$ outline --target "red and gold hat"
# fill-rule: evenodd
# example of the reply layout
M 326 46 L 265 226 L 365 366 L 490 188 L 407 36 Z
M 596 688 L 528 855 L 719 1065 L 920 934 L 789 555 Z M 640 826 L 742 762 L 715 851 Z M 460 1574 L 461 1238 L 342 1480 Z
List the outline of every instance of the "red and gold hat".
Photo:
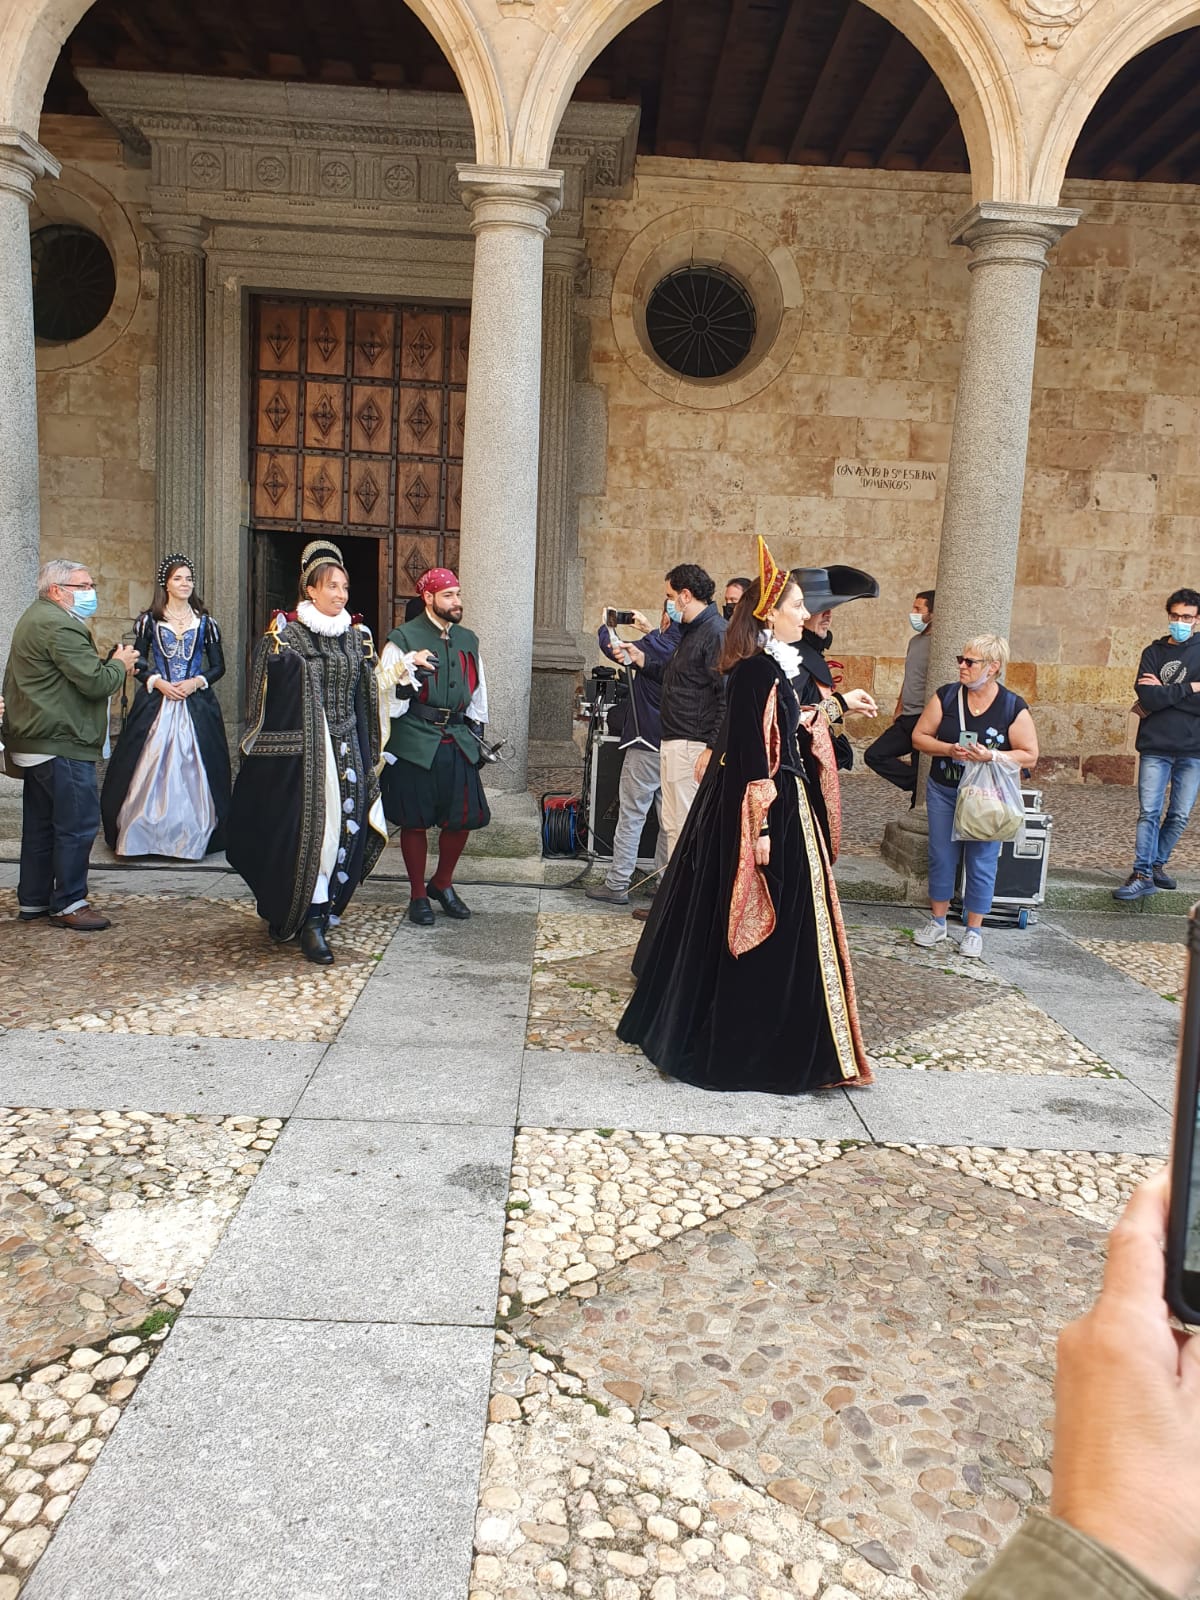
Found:
M 431 596 L 448 589 L 459 588 L 459 582 L 457 577 L 450 569 L 436 568 L 425 572 L 417 582 L 417 591 L 423 596 Z
M 759 570 L 760 598 L 754 610 L 755 617 L 763 622 L 767 615 L 778 603 L 787 585 L 789 576 L 788 570 L 779 568 L 760 534 L 757 539 Z

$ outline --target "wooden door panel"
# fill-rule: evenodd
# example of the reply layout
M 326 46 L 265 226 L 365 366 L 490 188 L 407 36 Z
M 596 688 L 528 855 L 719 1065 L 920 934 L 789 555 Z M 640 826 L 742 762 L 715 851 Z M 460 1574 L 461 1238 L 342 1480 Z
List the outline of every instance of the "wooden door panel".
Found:
M 467 310 L 449 313 L 449 364 L 448 381 L 455 385 L 465 385 L 467 380 L 469 347 L 470 314 Z
M 440 383 L 443 379 L 446 346 L 444 313 L 435 311 L 405 310 L 402 319 L 400 374 L 401 380 Z
M 389 455 L 392 449 L 392 422 L 393 390 L 380 384 L 354 385 L 351 391 L 351 432 L 350 449 L 354 452 L 369 452 Z
M 346 385 L 342 384 L 314 383 L 310 381 L 306 385 L 304 440 L 305 450 L 343 451 L 345 442 Z
M 390 500 L 389 465 L 385 460 L 365 460 L 351 458 L 349 465 L 349 486 L 348 513 L 350 523 L 372 528 L 389 528 L 392 524 Z
M 360 309 L 355 312 L 354 330 L 353 372 L 355 377 L 390 380 L 393 373 L 393 357 L 395 333 L 395 312 L 383 309 Z
M 399 414 L 397 448 L 399 455 L 440 456 L 442 449 L 442 392 L 440 388 L 402 386 L 399 391 Z
M 253 511 L 256 519 L 277 520 L 295 520 L 297 513 L 297 483 L 296 478 L 297 458 L 293 455 L 259 450 L 255 453 L 253 479 Z
M 416 584 L 422 574 L 439 564 L 439 547 L 441 542 L 437 535 L 424 536 L 409 530 L 401 530 L 395 534 L 395 565 L 394 578 L 397 594 L 401 594 L 401 583 L 406 582 L 410 585 L 404 593 L 411 595 L 416 592 Z M 399 613 L 403 616 L 403 602 Z
M 255 433 L 255 443 L 271 449 L 293 449 L 297 446 L 299 426 L 300 385 L 298 380 L 266 379 L 260 383 Z
M 457 574 L 459 569 L 460 543 L 459 538 L 448 535 L 443 539 L 443 548 L 441 564 L 449 568 Z
M 335 456 L 314 456 L 303 457 L 302 498 L 302 518 L 306 521 L 325 523 L 340 523 L 343 519 L 343 461 Z
M 397 485 L 396 522 L 414 528 L 438 528 L 440 524 L 441 498 L 441 464 L 436 461 L 409 460 L 397 462 Z
M 300 371 L 300 340 L 301 306 L 293 303 L 279 304 L 268 302 L 259 307 L 259 336 L 257 348 L 257 364 L 260 371 L 294 373 Z
M 461 529 L 462 479 L 463 470 L 461 463 L 448 463 L 446 467 L 445 530 L 457 532 Z
M 345 376 L 347 363 L 347 311 L 344 307 L 315 305 L 309 307 L 307 320 L 306 369 L 310 374 L 321 376 Z
M 446 449 L 448 457 L 462 460 L 465 436 L 466 390 L 453 390 L 449 390 L 449 425 Z

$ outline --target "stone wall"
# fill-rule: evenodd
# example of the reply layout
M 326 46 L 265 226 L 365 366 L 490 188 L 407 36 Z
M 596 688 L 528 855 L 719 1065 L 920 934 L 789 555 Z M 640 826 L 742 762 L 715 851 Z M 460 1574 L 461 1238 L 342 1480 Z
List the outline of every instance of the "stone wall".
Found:
M 152 596 L 154 561 L 154 478 L 157 273 L 153 245 L 139 220 L 146 203 L 146 172 L 128 164 L 118 139 L 96 118 L 44 118 L 40 137 L 63 164 L 60 181 L 39 184 L 31 223 L 35 229 L 47 221 L 74 221 L 102 235 L 116 264 L 117 292 L 112 311 L 96 331 L 71 345 L 38 345 L 38 369 L 42 560 L 65 555 L 88 563 L 97 582 L 100 603 L 95 637 L 105 646 L 116 641 Z
M 606 603 L 655 608 L 664 571 L 677 560 L 697 559 L 719 580 L 752 570 L 755 532 L 788 564 L 850 563 L 878 576 L 882 598 L 838 611 L 833 654 L 845 664 L 846 685 L 869 687 L 889 710 L 897 693 L 912 593 L 933 585 L 968 280 L 964 254 L 946 244 L 951 222 L 970 204 L 968 181 L 939 175 L 737 166 L 642 159 L 631 199 L 592 203 L 589 216 L 591 379 L 607 400 L 607 476 L 604 491 L 581 499 L 584 628 Z M 1069 185 L 1062 203 L 1082 207 L 1086 219 L 1054 254 L 1044 287 L 1010 681 L 1033 699 L 1049 770 L 1119 781 L 1132 778 L 1129 706 L 1138 651 L 1163 628 L 1163 602 L 1173 586 L 1200 583 L 1200 283 L 1188 261 L 1200 236 L 1200 193 L 1160 186 Z M 627 292 L 639 268 L 683 264 L 661 254 L 663 237 L 682 226 L 691 211 L 698 260 L 737 266 L 747 242 L 772 262 L 787 306 L 799 306 L 798 331 L 783 321 L 756 374 L 735 385 L 676 384 L 644 355 L 636 326 L 638 296 Z

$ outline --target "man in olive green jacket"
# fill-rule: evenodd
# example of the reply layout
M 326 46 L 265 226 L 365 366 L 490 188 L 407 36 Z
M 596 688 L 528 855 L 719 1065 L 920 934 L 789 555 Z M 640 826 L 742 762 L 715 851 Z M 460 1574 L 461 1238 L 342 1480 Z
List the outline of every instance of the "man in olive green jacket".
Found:
M 96 609 L 96 592 L 88 569 L 75 561 L 49 561 L 39 573 L 38 597 L 22 616 L 14 629 L 3 685 L 4 710 L 3 739 L 10 765 L 23 777 L 23 819 L 18 898 L 18 920 L 27 923 L 47 919 L 56 926 L 85 932 L 105 930 L 110 922 L 88 905 L 87 881 L 90 852 L 101 821 L 95 767 L 107 735 L 109 700 L 132 671 L 137 657 L 132 645 L 120 645 L 107 661 L 101 659 L 87 624 Z

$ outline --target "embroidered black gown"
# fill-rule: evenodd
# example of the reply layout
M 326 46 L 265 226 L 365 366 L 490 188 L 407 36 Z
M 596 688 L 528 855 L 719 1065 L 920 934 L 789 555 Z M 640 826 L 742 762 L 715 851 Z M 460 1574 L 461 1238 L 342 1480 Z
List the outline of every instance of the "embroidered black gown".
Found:
M 231 791 L 230 761 L 221 709 L 213 688 L 226 671 L 219 629 L 210 616 L 202 616 L 180 636 L 145 612 L 137 620 L 135 635 L 137 689 L 124 727 L 108 765 L 101 794 L 101 813 L 105 838 L 111 848 L 124 855 L 155 854 L 193 860 L 222 849 Z M 209 684 L 182 701 L 170 701 L 145 684 L 155 674 L 173 683 L 202 675 Z
M 331 913 L 343 912 L 359 883 L 373 871 L 387 840 L 376 772 L 382 756 L 374 648 L 369 630 L 353 624 L 340 634 L 318 633 L 292 617 L 278 620 L 256 650 L 250 695 L 251 727 L 242 743 L 243 757 L 233 794 L 228 831 L 227 859 L 255 893 L 258 911 L 276 937 L 289 939 L 298 931 L 311 905 L 326 893 Z
M 704 1088 L 793 1094 L 826 1086 L 867 1083 L 871 1079 L 857 1017 L 849 957 L 831 865 L 838 826 L 837 777 L 825 713 L 807 711 L 807 727 L 794 689 L 775 659 L 761 652 L 730 671 L 725 722 L 634 958 L 637 987 L 616 1032 L 670 1075 Z M 764 809 L 769 821 L 772 854 L 765 870 L 753 867 L 753 850 Z

